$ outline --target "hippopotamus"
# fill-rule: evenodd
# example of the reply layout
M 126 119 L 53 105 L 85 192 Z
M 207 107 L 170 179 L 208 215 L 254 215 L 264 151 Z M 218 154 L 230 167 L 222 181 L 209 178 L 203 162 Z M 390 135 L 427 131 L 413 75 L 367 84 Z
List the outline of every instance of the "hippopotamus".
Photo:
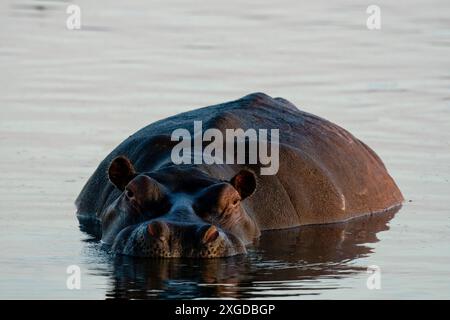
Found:
M 226 257 L 246 253 L 246 248 L 266 230 L 293 228 L 307 225 L 337 223 L 366 215 L 377 214 L 402 205 L 403 196 L 381 160 L 373 150 L 346 130 L 322 118 L 300 110 L 290 102 L 282 98 L 274 98 L 262 93 L 254 93 L 233 101 L 185 112 L 153 123 L 136 132 L 121 143 L 102 161 L 87 182 L 76 200 L 77 216 L 82 226 L 93 226 L 102 243 L 117 254 L 137 257 L 168 258 L 205 258 Z M 244 161 L 216 163 L 174 163 L 172 150 L 179 142 L 173 140 L 173 131 L 182 128 L 194 135 L 194 121 L 202 121 L 202 133 L 211 128 L 223 132 L 229 129 L 251 129 L 278 130 L 276 145 L 278 152 L 278 171 L 274 174 L 260 174 L 267 163 L 258 158 L 255 164 L 248 162 L 248 149 Z M 248 145 L 249 140 L 232 142 L 238 149 L 238 144 Z

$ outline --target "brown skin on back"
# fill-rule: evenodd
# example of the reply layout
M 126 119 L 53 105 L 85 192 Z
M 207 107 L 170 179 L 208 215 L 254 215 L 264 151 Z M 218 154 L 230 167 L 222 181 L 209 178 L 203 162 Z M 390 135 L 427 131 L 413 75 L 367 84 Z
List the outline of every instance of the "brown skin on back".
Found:
M 402 203 L 403 196 L 378 156 L 367 146 L 345 130 L 326 120 L 299 110 L 286 100 L 256 93 L 228 103 L 195 110 L 156 122 L 135 133 L 118 146 L 99 166 L 85 186 L 76 201 L 80 223 L 100 223 L 99 235 L 118 252 L 130 255 L 174 257 L 178 256 L 201 257 L 228 256 L 245 252 L 245 245 L 258 237 L 262 230 L 290 228 L 303 225 L 341 222 L 364 215 L 381 212 Z M 261 165 L 174 165 L 169 155 L 176 142 L 171 141 L 172 130 L 184 128 L 192 132 L 195 119 L 203 121 L 203 131 L 213 127 L 223 132 L 227 129 L 279 129 L 279 169 L 276 175 L 260 175 Z

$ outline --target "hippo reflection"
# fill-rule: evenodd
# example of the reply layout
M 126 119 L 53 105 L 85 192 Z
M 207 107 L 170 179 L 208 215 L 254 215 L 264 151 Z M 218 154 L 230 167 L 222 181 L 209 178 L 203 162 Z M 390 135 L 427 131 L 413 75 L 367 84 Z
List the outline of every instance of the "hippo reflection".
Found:
M 227 103 L 191 111 L 153 123 L 128 138 L 103 160 L 83 189 L 76 202 L 78 218 L 84 225 L 98 225 L 97 235 L 117 253 L 136 257 L 195 258 L 227 257 L 245 253 L 247 245 L 259 238 L 261 231 L 289 228 L 306 225 L 339 222 L 369 214 L 378 213 L 401 204 L 404 198 L 378 156 L 370 148 L 343 129 L 323 119 L 301 111 L 286 100 L 258 93 Z M 265 165 L 260 158 L 256 164 L 233 162 L 239 164 L 173 164 L 171 154 L 175 143 L 170 134 L 181 127 L 193 131 L 193 121 L 203 121 L 203 130 L 214 129 L 224 132 L 229 128 L 279 130 L 279 171 L 274 175 L 260 175 L 261 170 Z M 243 148 L 246 152 L 245 161 L 252 157 L 247 146 L 249 141 L 231 141 L 237 149 Z

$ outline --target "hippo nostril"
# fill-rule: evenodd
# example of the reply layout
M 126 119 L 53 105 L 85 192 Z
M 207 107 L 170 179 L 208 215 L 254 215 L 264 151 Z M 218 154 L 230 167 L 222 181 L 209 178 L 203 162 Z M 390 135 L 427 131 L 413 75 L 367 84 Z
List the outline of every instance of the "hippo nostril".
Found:
M 217 229 L 214 225 L 210 225 L 207 229 L 203 234 L 202 239 L 202 243 L 205 244 L 212 242 L 218 238 L 219 234 L 218 230 Z
M 147 226 L 147 230 L 148 234 L 152 237 L 161 240 L 159 241 L 164 241 L 168 239 L 169 233 L 170 231 L 168 226 L 165 222 L 159 221 L 153 221 Z

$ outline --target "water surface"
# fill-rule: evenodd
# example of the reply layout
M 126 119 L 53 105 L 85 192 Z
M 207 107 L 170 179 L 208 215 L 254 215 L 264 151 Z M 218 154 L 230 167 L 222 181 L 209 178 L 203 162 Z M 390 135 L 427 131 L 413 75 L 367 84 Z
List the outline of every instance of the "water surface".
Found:
M 116 297 L 151 298 L 370 298 L 450 298 L 450 26 L 448 1 L 376 1 L 382 11 L 382 29 L 370 32 L 365 26 L 367 2 L 357 1 L 316 1 L 308 4 L 293 0 L 271 1 L 148 1 L 75 1 L 82 9 L 82 30 L 66 30 L 68 1 L 6 0 L 0 2 L 0 241 L 0 298 L 62 298 L 67 299 Z M 191 260 L 139 260 L 108 256 L 87 233 L 79 230 L 73 202 L 87 179 L 107 153 L 136 130 L 154 121 L 179 112 L 235 99 L 255 91 L 286 98 L 303 110 L 325 117 L 347 129 L 374 149 L 381 157 L 405 196 L 406 202 L 400 211 L 338 225 L 311 227 L 266 233 L 246 256 L 205 261 Z M 66 267 L 79 264 L 82 271 L 82 290 L 66 289 Z M 366 268 L 375 264 L 381 268 L 381 290 L 368 290 Z

